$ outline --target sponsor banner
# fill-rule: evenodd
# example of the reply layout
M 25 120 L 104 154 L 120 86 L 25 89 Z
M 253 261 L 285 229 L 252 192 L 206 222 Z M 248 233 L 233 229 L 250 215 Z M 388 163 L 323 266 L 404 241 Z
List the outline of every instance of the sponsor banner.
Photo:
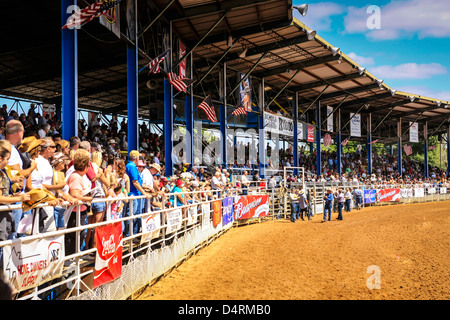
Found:
M 314 126 L 308 125 L 307 126 L 307 141 L 310 142 L 314 142 Z
M 186 63 L 187 59 L 185 59 L 179 63 L 179 75 L 181 78 L 185 78 L 187 77 L 186 72 Z M 186 53 L 186 48 L 184 44 L 183 44 L 180 39 L 178 42 L 179 43 L 179 47 L 178 58 L 181 59 L 183 58 Z
M 424 192 L 424 188 L 414 188 L 414 197 L 423 197 L 425 196 Z
M 436 194 L 436 188 L 434 187 L 429 187 L 428 190 L 428 194 Z
M 64 235 L 31 241 L 23 243 L 19 242 L 3 247 L 3 275 L 6 281 L 10 283 L 16 290 L 23 290 L 35 287 L 43 283 L 55 278 L 61 277 L 64 263 L 63 260 L 65 255 L 64 246 Z
M 264 128 L 265 132 L 269 132 L 274 134 L 278 133 L 278 116 L 275 115 L 267 112 L 264 112 Z
M 149 239 L 151 239 L 158 238 L 160 234 L 161 220 L 161 215 L 158 211 L 144 218 L 141 218 L 141 222 L 143 235 L 141 237 L 141 243 L 143 243 Z
M 174 232 L 181 228 L 182 222 L 182 210 L 180 209 L 174 209 L 176 210 L 167 211 L 166 214 L 166 222 L 167 226 L 166 230 L 166 234 L 169 234 Z
M 235 200 L 234 211 L 234 216 L 235 220 L 254 218 L 268 216 L 269 212 L 269 195 L 248 195 L 246 196 L 240 196 L 236 202 Z
M 112 281 L 121 276 L 122 268 L 122 250 L 123 246 L 122 229 L 122 222 L 118 222 L 113 224 L 97 227 L 95 231 L 97 250 L 95 262 L 95 266 L 93 288 L 95 288 L 101 285 Z
M 446 194 L 447 192 L 447 187 L 441 187 L 440 190 L 440 194 Z
M 227 197 L 223 199 L 222 203 L 222 207 L 223 215 L 222 222 L 223 226 L 224 226 L 232 222 L 233 220 L 233 197 Z
M 198 206 L 196 205 L 192 205 L 194 206 L 189 207 L 187 211 L 188 215 L 187 220 L 187 224 L 188 226 L 193 225 L 196 221 L 197 223 L 198 215 Z
M 334 128 L 333 123 L 333 115 L 331 115 L 333 112 L 333 107 L 329 106 L 327 106 L 327 131 L 332 132 L 333 132 Z
M 303 123 L 299 122 L 297 122 L 297 127 L 298 139 L 303 140 L 304 138 L 303 127 Z
M 294 125 L 293 120 L 282 116 L 279 116 L 278 127 L 278 133 L 282 135 L 293 136 L 294 129 Z
M 376 202 L 376 198 L 377 190 L 373 189 L 365 189 L 364 192 L 364 203 L 374 203 Z
M 402 189 L 401 190 L 401 198 L 408 198 L 413 197 L 413 189 L 411 188 L 404 188 Z
M 352 117 L 350 123 L 350 135 L 354 137 L 361 137 L 361 116 L 360 114 L 350 113 L 350 117 Z
M 412 142 L 418 143 L 419 141 L 419 132 L 418 123 L 416 122 L 409 122 L 410 127 L 409 128 L 409 141 Z
M 202 217 L 202 231 L 204 231 L 210 228 L 210 203 L 206 203 L 201 205 Z
M 400 201 L 400 189 L 398 188 L 396 189 L 382 189 L 378 190 L 376 195 L 377 197 L 377 202 L 399 201 Z
M 222 219 L 222 209 L 221 204 L 222 206 L 222 202 L 221 200 L 217 200 L 212 202 L 212 206 L 213 218 L 212 216 L 213 226 L 215 227 L 221 223 Z

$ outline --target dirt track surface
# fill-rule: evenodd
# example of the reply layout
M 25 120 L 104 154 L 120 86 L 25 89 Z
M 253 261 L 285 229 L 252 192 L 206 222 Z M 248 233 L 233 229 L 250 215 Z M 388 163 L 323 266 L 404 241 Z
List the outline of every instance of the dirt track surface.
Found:
M 331 299 L 404 300 L 450 299 L 450 202 L 398 205 L 368 208 L 344 214 L 344 221 L 336 221 L 337 213 L 333 213 L 331 222 L 322 223 L 322 215 L 316 216 L 310 221 L 298 221 L 294 224 L 288 220 L 277 220 L 243 226 L 230 230 L 143 292 L 138 300 L 176 300 L 180 299 L 197 300 L 247 299 L 258 300 L 326 300 Z M 378 266 L 380 273 L 380 289 L 368 289 L 367 281 L 376 275 L 366 270 L 371 266 Z

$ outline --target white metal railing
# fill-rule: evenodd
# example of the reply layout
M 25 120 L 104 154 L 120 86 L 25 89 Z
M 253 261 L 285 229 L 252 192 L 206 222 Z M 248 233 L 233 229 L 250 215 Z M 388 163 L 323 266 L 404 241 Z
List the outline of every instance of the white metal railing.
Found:
M 185 192 L 165 194 L 162 208 L 157 210 L 151 210 L 151 200 L 143 196 L 120 198 L 110 198 L 95 199 L 91 203 L 106 202 L 107 206 L 105 221 L 88 224 L 81 224 L 80 204 L 76 206 L 76 227 L 24 236 L 19 238 L 0 242 L 0 253 L 7 247 L 21 246 L 34 241 L 46 238 L 51 238 L 75 233 L 76 244 L 74 253 L 66 255 L 62 258 L 64 265 L 63 275 L 57 279 L 30 289 L 19 291 L 15 294 L 15 299 L 40 299 L 57 294 L 62 297 L 61 288 L 65 288 L 64 298 L 77 299 L 85 292 L 89 292 L 93 296 L 97 295 L 85 281 L 86 278 L 93 277 L 94 269 L 85 267 L 92 264 L 88 255 L 96 252 L 96 248 L 81 250 L 81 233 L 87 229 L 92 229 L 119 222 L 124 223 L 129 222 L 128 226 L 130 235 L 123 238 L 123 253 L 122 260 L 125 264 L 135 260 L 138 256 L 148 254 L 155 248 L 166 249 L 172 244 L 177 244 L 184 235 L 196 232 L 198 240 L 183 252 L 179 253 L 176 260 L 170 265 L 165 265 L 165 270 L 170 268 L 182 259 L 187 256 L 188 252 L 209 239 L 219 235 L 230 227 L 210 229 L 209 233 L 201 232 L 203 214 L 199 209 L 193 219 L 195 223 L 188 225 L 187 209 L 204 204 L 210 204 L 214 201 L 221 200 L 225 197 L 232 197 L 242 194 L 242 189 L 230 189 L 226 191 L 210 190 L 202 190 L 191 192 Z M 138 219 L 144 219 L 156 213 L 160 213 L 161 220 L 160 227 L 151 232 L 160 231 L 160 236 L 155 239 L 147 239 L 145 243 L 135 242 L 145 235 L 142 229 L 138 234 L 133 234 L 133 220 Z M 182 209 L 181 228 L 170 234 L 166 233 L 168 225 L 166 218 L 167 213 L 175 209 Z M 110 208 L 112 201 L 122 201 L 127 200 L 129 204 L 127 212 L 123 211 L 122 216 L 115 220 L 110 219 Z M 137 199 L 145 199 L 147 211 L 137 215 L 133 215 L 133 201 Z M 189 203 L 185 202 L 182 206 L 177 206 L 176 195 L 183 195 L 185 199 L 197 195 L 200 201 Z M 267 194 L 267 188 L 257 188 L 248 189 L 248 194 Z M 0 205 L 0 211 L 8 211 L 21 208 L 21 205 Z M 0 261 L 2 272 L 7 269 L 8 258 L 2 253 Z M 124 299 L 133 294 L 140 287 L 134 287 L 123 295 L 114 299 Z M 174 206 L 166 206 L 167 200 L 174 196 Z M 208 224 L 211 224 L 211 206 L 209 206 Z M 35 208 L 38 209 L 46 206 L 46 204 L 40 204 Z M 270 216 L 274 216 L 273 206 Z M 69 202 L 62 204 L 69 207 Z M 152 279 L 146 279 L 146 283 L 150 282 Z M 153 275 L 154 278 L 159 275 Z

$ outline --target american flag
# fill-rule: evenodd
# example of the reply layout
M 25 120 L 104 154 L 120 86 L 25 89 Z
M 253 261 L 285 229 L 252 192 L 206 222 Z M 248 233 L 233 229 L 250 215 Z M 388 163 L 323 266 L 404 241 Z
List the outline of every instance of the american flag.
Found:
M 342 146 L 346 146 L 349 141 L 349 137 L 348 137 L 343 141 L 341 143 Z
M 198 107 L 204 111 L 205 111 L 207 118 L 212 122 L 217 122 L 216 114 L 213 106 L 212 103 L 210 96 L 208 95 L 202 102 Z
M 405 144 L 404 147 L 403 146 L 406 156 L 412 155 L 411 154 L 413 153 L 412 148 L 410 145 Z
M 105 13 L 121 2 L 121 0 L 117 0 L 115 1 L 107 2 L 99 1 L 101 2 L 96 2 L 90 5 L 83 9 L 76 10 L 67 20 L 66 24 L 61 28 L 64 29 L 68 28 L 72 29 L 79 26 L 82 26 Z
M 168 79 L 172 86 L 173 85 L 178 91 L 182 92 L 181 91 L 186 93 L 186 90 L 189 85 L 192 84 L 193 81 L 189 79 L 186 78 L 182 78 L 178 76 L 174 73 L 168 73 Z
M 330 134 L 328 133 L 326 134 L 325 134 L 323 138 L 324 146 L 328 146 L 332 144 L 332 140 Z
M 368 143 L 369 144 L 373 144 L 377 143 L 379 139 L 375 139 L 377 140 L 374 140 Z
M 148 65 L 147 65 L 149 69 L 149 73 L 156 74 L 160 72 L 160 65 L 164 60 L 170 51 L 170 49 L 168 49 L 160 55 L 151 61 L 150 61 Z
M 236 109 L 230 114 L 237 116 L 238 115 L 248 114 L 247 113 L 247 112 L 244 107 L 240 107 Z

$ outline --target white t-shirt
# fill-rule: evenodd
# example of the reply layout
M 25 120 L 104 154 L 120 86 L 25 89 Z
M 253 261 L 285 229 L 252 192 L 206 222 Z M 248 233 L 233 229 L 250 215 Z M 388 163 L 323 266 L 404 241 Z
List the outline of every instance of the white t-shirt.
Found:
M 144 168 L 142 172 L 141 171 L 141 176 L 143 185 L 149 186 L 149 187 L 153 189 L 154 185 L 154 179 L 148 168 Z
M 40 154 L 35 160 L 37 167 L 35 170 L 33 170 L 30 176 L 32 188 L 42 188 L 43 184 L 48 185 L 52 185 L 53 183 L 53 169 L 49 161 L 41 156 Z
M 10 158 L 7 164 L 11 166 L 19 164 L 21 171 L 23 168 L 23 162 L 20 156 L 19 152 L 16 147 L 12 146 L 11 149 L 11 154 Z

